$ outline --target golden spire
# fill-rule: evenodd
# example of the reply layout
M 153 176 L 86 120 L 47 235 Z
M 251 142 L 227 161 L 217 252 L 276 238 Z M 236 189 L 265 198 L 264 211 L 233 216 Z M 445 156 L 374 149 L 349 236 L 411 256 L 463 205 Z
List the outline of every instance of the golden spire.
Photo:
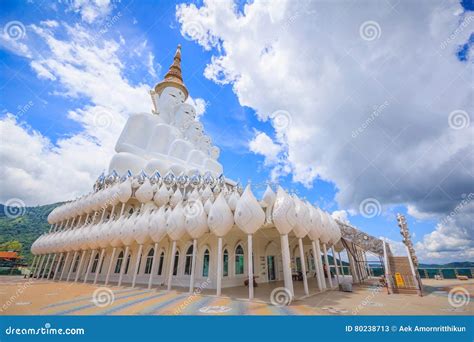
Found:
M 183 82 L 181 70 L 181 45 L 178 45 L 177 48 L 172 65 L 170 66 L 168 71 L 165 75 L 163 80 L 155 86 L 154 90 L 156 94 L 160 95 L 164 88 L 171 86 L 179 89 L 183 91 L 186 99 L 188 96 L 188 91 L 186 87 Z

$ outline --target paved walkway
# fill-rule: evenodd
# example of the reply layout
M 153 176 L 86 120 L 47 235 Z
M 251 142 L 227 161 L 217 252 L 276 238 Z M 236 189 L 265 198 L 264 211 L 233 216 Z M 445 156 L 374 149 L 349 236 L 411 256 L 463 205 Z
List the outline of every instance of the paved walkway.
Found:
M 366 287 L 358 287 L 352 294 L 336 291 L 328 291 L 300 300 L 295 301 L 289 306 L 277 306 L 257 300 L 251 301 L 227 297 L 217 297 L 212 295 L 192 294 L 185 292 L 139 288 L 115 287 L 106 287 L 98 285 L 37 280 L 30 281 L 17 277 L 0 277 L 0 299 L 2 304 L 0 315 L 10 314 L 31 315 L 329 315 L 378 314 L 382 315 L 403 314 L 430 314 L 434 315 L 459 314 L 474 314 L 474 303 L 468 298 L 467 304 L 457 308 L 450 305 L 447 298 L 449 289 L 460 284 L 454 282 L 436 283 L 426 297 L 419 297 L 415 295 L 387 295 L 384 291 L 374 292 L 374 288 Z M 474 281 L 461 283 L 470 293 L 468 297 L 472 297 Z

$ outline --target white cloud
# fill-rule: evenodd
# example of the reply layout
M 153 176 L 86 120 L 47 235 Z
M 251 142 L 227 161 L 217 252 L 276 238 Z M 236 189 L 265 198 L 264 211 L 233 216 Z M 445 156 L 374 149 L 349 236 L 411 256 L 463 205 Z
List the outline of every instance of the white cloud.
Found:
M 471 63 L 459 62 L 455 53 L 460 45 L 467 42 L 474 27 L 473 12 L 464 13 L 459 2 L 419 3 L 401 2 L 394 4 L 367 1 L 363 6 L 348 6 L 325 2 L 265 1 L 246 4 L 240 12 L 233 3 L 204 1 L 202 6 L 184 4 L 177 7 L 177 16 L 183 34 L 214 53 L 203 75 L 217 83 L 231 84 L 241 105 L 253 108 L 260 120 L 269 120 L 271 113 L 283 109 L 291 114 L 291 124 L 284 134 L 276 133 L 273 143 L 267 134 L 263 140 L 267 148 L 261 155 L 274 157 L 277 145 L 282 146 L 288 157 L 281 163 L 274 163 L 273 175 L 283 168 L 290 169 L 294 180 L 309 186 L 318 177 L 335 183 L 338 189 L 336 199 L 341 207 L 355 211 L 364 198 L 376 198 L 386 207 L 402 203 L 410 206 L 409 211 L 418 217 L 447 215 L 464 192 L 474 192 L 472 141 L 474 125 L 456 131 L 448 121 L 450 113 L 457 110 L 470 111 L 472 106 Z M 370 20 L 377 23 L 374 40 L 364 28 Z M 262 151 L 259 144 L 254 143 L 254 150 Z M 460 228 L 472 231 L 472 225 Z
M 262 132 L 256 131 L 255 137 L 249 142 L 249 149 L 253 152 L 257 154 L 263 155 L 265 158 L 265 165 L 271 165 L 279 162 L 279 155 L 283 148 L 279 145 L 274 143 L 273 141 L 266 133 Z
M 336 219 L 342 222 L 350 224 L 348 217 L 348 212 L 345 210 L 337 210 L 333 212 L 332 212 L 331 216 L 335 219 Z
M 112 4 L 110 0 L 73 0 L 69 2 L 69 8 L 75 12 L 79 13 L 82 19 L 89 24 L 108 15 L 112 9 Z
M 73 99 L 78 98 L 87 105 L 67 112 L 67 118 L 80 124 L 81 132 L 63 138 L 54 143 L 37 131 L 33 130 L 10 114 L 0 120 L 1 133 L 0 150 L 1 158 L 0 173 L 1 203 L 13 197 L 20 198 L 29 205 L 43 204 L 70 199 L 90 191 L 95 178 L 106 168 L 114 152 L 114 145 L 127 117 L 131 113 L 150 110 L 151 104 L 148 94 L 149 86 L 142 84 L 133 87 L 122 73 L 126 65 L 120 60 L 118 48 L 119 44 L 112 40 L 103 42 L 99 45 L 91 44 L 89 32 L 79 25 L 73 27 L 65 26 L 66 35 L 56 35 L 49 25 L 32 26 L 32 31 L 49 47 L 39 55 L 32 56 L 31 66 L 39 78 L 57 80 L 52 85 L 57 94 Z

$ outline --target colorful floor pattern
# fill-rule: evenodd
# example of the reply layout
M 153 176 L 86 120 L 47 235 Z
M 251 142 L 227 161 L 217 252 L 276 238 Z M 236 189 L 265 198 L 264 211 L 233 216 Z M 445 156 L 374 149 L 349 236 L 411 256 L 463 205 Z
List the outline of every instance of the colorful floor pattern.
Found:
M 128 288 L 113 290 L 113 299 L 110 303 L 98 305 L 93 301 L 91 296 L 84 296 L 71 300 L 50 304 L 41 308 L 41 314 L 48 315 L 306 315 L 319 314 L 312 308 L 305 305 L 294 305 L 287 307 L 280 307 L 258 302 L 252 302 L 222 297 L 196 295 L 173 291 L 160 291 Z

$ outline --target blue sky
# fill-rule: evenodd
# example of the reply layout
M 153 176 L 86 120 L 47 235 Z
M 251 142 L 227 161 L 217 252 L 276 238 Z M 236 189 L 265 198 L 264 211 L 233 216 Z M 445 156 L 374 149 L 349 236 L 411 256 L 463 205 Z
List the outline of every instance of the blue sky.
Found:
M 301 2 L 291 15 L 291 9 L 265 9 L 239 2 L 231 12 L 200 2 L 180 6 L 181 2 L 161 1 L 114 1 L 101 7 L 92 1 L 87 5 L 72 1 L 58 2 L 34 1 L 1 1 L 0 25 L 4 28 L 0 51 L 0 114 L 10 141 L 2 146 L 2 157 L 9 160 L 2 167 L 4 193 L 1 202 L 19 197 L 29 205 L 43 204 L 76 196 L 87 191 L 102 169 L 106 169 L 111 156 L 110 149 L 120 130 L 93 131 L 89 128 L 86 113 L 106 106 L 109 113 L 118 112 L 117 124 L 120 128 L 128 113 L 152 107 L 145 92 L 161 79 L 170 64 L 177 44 L 182 44 L 182 67 L 184 80 L 192 98 L 206 108 L 200 119 L 206 131 L 221 150 L 220 159 L 227 177 L 246 183 L 251 179 L 257 195 L 263 193 L 265 181 L 271 179 L 330 212 L 342 210 L 351 223 L 374 235 L 400 241 L 395 215 L 399 212 L 406 214 L 414 241 L 420 243 L 421 261 L 451 261 L 459 258 L 451 253 L 462 248 L 462 259 L 472 258 L 472 240 L 463 245 L 458 241 L 472 238 L 472 222 L 453 234 L 460 237 L 450 246 L 440 246 L 431 239 L 454 228 L 437 228 L 437 224 L 457 206 L 462 194 L 470 193 L 469 186 L 450 196 L 452 202 L 441 210 L 426 207 L 428 198 L 438 190 L 419 195 L 401 186 L 400 196 L 395 187 L 389 187 L 381 193 L 367 191 L 361 198 L 375 198 L 380 206 L 378 215 L 369 219 L 358 212 L 360 200 L 357 188 L 351 195 L 346 190 L 348 175 L 333 176 L 334 162 L 342 153 L 335 151 L 317 158 L 305 155 L 326 141 L 311 138 L 327 135 L 327 131 L 305 131 L 305 122 L 310 126 L 319 120 L 329 122 L 326 128 L 343 127 L 360 108 L 370 108 L 382 102 L 364 103 L 363 85 L 351 99 L 350 111 L 339 113 L 340 107 L 323 101 L 325 97 L 339 96 L 341 103 L 345 102 L 349 87 L 335 91 L 329 86 L 345 80 L 327 64 L 328 56 L 339 59 L 338 69 L 344 71 L 343 61 L 357 61 L 382 59 L 368 38 L 357 43 L 346 32 L 325 31 L 331 24 L 323 21 L 316 30 L 335 40 L 339 37 L 351 38 L 347 43 L 321 45 L 308 39 L 296 47 L 284 39 L 302 34 L 308 27 L 297 27 L 308 13 L 324 12 L 328 4 Z M 287 17 L 277 42 L 262 45 L 261 59 L 267 54 L 287 63 L 284 44 L 294 50 L 301 49 L 303 58 L 289 62 L 298 69 L 308 63 L 308 78 L 325 75 L 324 82 L 314 84 L 315 88 L 293 106 L 289 98 L 295 97 L 292 91 L 300 86 L 297 78 L 279 84 L 277 78 L 274 84 L 276 90 L 291 83 L 291 91 L 275 95 L 279 102 L 276 108 L 289 108 L 297 130 L 285 136 L 274 127 L 265 97 L 267 84 L 255 76 L 245 83 L 246 75 L 279 74 L 279 69 L 266 70 L 265 65 L 248 63 L 231 52 L 243 44 L 261 44 L 266 38 L 255 38 L 252 26 L 262 31 L 256 18 L 265 11 L 269 12 L 272 23 Z M 453 2 L 448 10 L 458 17 L 450 21 L 439 20 L 442 29 L 433 33 L 440 47 L 445 40 L 450 47 L 437 52 L 442 58 L 440 68 L 471 68 L 472 20 L 467 21 L 469 8 Z M 395 45 L 397 53 L 418 54 L 417 49 L 402 51 L 404 36 L 390 35 L 390 11 L 413 25 L 405 25 L 409 35 L 416 35 L 423 22 L 436 21 L 440 14 L 421 5 L 415 9 L 420 20 L 410 21 L 410 6 L 393 4 L 388 10 L 368 1 L 366 13 L 361 18 L 374 20 L 381 28 L 380 40 L 391 39 L 384 48 Z M 52 170 L 22 162 L 12 156 L 16 150 L 13 144 L 25 140 L 18 148 L 40 151 L 51 161 Z M 466 98 L 459 90 L 456 104 L 441 104 L 433 100 L 429 105 L 407 102 L 415 113 L 419 107 L 463 109 Z M 85 41 L 90 43 L 77 63 L 61 56 L 54 48 L 66 46 L 77 52 Z M 216 24 L 211 16 L 235 15 L 232 20 L 248 20 L 248 25 L 241 28 Z M 98 62 L 111 58 L 114 68 L 98 76 L 92 56 L 106 50 Z M 76 72 L 94 76 L 89 80 L 104 82 L 99 94 L 88 90 L 87 78 L 79 81 Z M 388 72 L 376 80 L 393 95 L 398 93 L 385 78 L 396 78 L 398 73 Z M 364 76 L 389 67 L 390 58 L 385 56 L 383 63 L 365 66 Z M 376 140 L 381 129 L 397 117 L 395 113 L 387 122 L 378 121 L 368 129 Z M 5 30 L 11 22 L 19 24 L 21 38 L 9 39 Z M 118 101 L 129 89 L 144 97 L 131 96 L 130 108 Z M 334 21 L 347 13 L 345 8 L 329 8 L 328 16 L 334 15 Z M 450 36 L 463 20 L 471 25 L 450 41 Z M 451 83 L 442 76 L 429 80 L 438 89 Z M 69 162 L 75 152 L 82 150 L 84 161 Z M 432 65 L 423 70 L 423 75 L 407 74 L 420 79 L 437 68 Z M 412 92 L 421 91 L 416 86 L 427 81 L 417 80 L 408 84 Z M 305 53 L 317 50 L 315 68 L 309 67 L 313 62 Z M 340 129 L 331 131 L 332 141 L 348 141 L 338 137 Z M 258 135 L 269 138 L 265 146 L 256 143 Z M 424 174 L 424 165 L 414 166 L 413 174 Z M 455 86 L 468 89 L 467 82 L 457 79 Z M 351 168 L 351 157 L 347 158 L 339 168 Z M 406 99 L 389 97 L 397 106 Z M 439 122 L 435 120 L 425 128 L 429 132 Z M 70 146 L 71 142 L 78 144 L 69 152 L 62 144 Z M 25 154 L 22 158 L 37 164 L 32 156 Z M 305 103 L 314 105 L 315 113 L 305 107 Z M 323 109 L 327 110 L 329 117 L 317 115 Z M 194 25 L 198 30 L 197 35 L 188 29 Z M 308 111 L 308 115 L 300 117 L 298 111 Z M 421 124 L 408 120 L 406 126 Z M 107 107 L 107 99 L 117 104 Z M 381 170 L 389 177 L 400 177 Z M 350 77 L 344 86 L 358 77 Z M 97 152 L 86 153 L 89 147 Z M 351 125 L 351 132 L 359 126 Z

